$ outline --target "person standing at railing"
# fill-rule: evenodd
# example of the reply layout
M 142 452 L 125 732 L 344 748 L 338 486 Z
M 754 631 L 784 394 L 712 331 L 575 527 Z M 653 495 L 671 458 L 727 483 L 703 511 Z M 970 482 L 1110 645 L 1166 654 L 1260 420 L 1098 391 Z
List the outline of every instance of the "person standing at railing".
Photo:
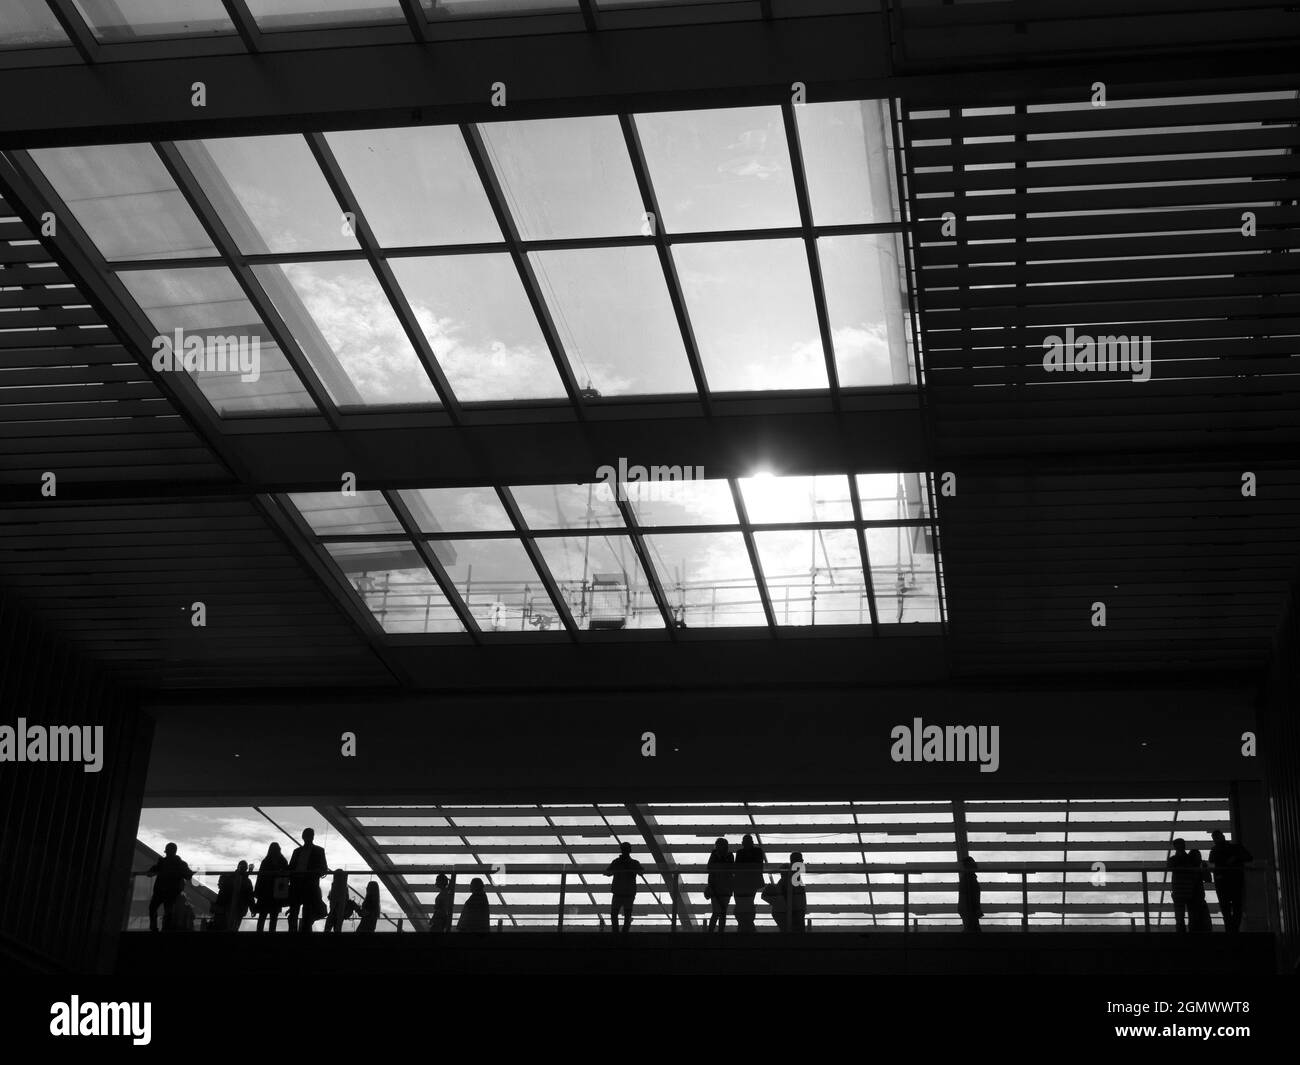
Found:
M 622 932 L 627 933 L 630 928 L 638 885 L 638 877 L 641 871 L 641 863 L 631 857 L 631 844 L 625 841 L 620 844 L 620 855 L 609 864 L 603 875 L 612 877 L 611 890 L 611 931 L 619 931 L 619 913 L 623 915 Z
M 272 842 L 260 864 L 254 890 L 255 910 L 257 917 L 257 932 L 263 932 L 269 916 L 269 931 L 275 931 L 281 909 L 287 905 L 289 893 L 289 879 L 287 875 L 288 860 L 283 856 L 279 842 Z
M 248 865 L 247 861 L 240 861 L 236 871 L 223 873 L 218 877 L 218 891 L 212 912 L 212 929 L 218 931 L 238 931 L 243 919 L 254 904 L 254 887 L 247 873 Z
M 976 871 L 976 862 L 969 854 L 961 859 L 962 868 L 959 873 L 958 910 L 965 932 L 980 932 L 980 921 L 983 915 L 980 884 Z
M 1205 902 L 1204 883 L 1208 874 L 1198 850 L 1187 851 L 1185 840 L 1180 838 L 1173 841 L 1173 852 L 1166 861 L 1171 874 L 1171 894 L 1177 931 L 1210 931 L 1207 925 L 1208 909 Z
M 158 909 L 162 907 L 164 914 L 164 928 L 172 929 L 176 905 L 183 893 L 184 883 L 192 879 L 193 874 L 186 862 L 179 858 L 177 844 L 169 842 L 165 847 L 165 855 L 146 872 L 148 876 L 155 878 L 148 910 L 151 931 L 158 932 L 157 915 Z
M 490 903 L 486 893 L 484 881 L 476 876 L 471 882 L 470 894 L 463 906 L 457 928 L 458 932 L 486 933 L 490 931 Z
M 377 925 L 380 914 L 380 906 L 379 885 L 377 881 L 369 881 L 362 903 L 356 910 L 360 918 L 355 931 L 359 933 L 374 933 L 377 929 Z
M 756 911 L 755 896 L 763 888 L 763 867 L 767 858 L 761 847 L 755 844 L 751 835 L 745 835 L 735 855 L 733 884 L 735 916 L 739 932 L 753 932 L 755 928 L 755 917 Z
M 430 932 L 441 933 L 450 932 L 452 927 L 453 897 L 448 876 L 443 873 L 438 873 L 435 880 L 437 892 L 430 920 Z
M 789 855 L 789 866 L 781 875 L 777 887 L 779 896 L 784 904 L 784 924 L 778 919 L 778 925 L 785 931 L 801 933 L 806 931 L 806 920 L 807 898 L 804 882 L 804 861 L 802 853 L 794 852 Z
M 290 879 L 290 901 L 288 918 L 290 930 L 311 933 L 313 922 L 326 916 L 327 911 L 322 898 L 320 880 L 330 872 L 324 849 L 314 844 L 314 830 L 308 827 L 302 833 L 303 845 L 295 849 L 289 861 Z
M 708 879 L 705 896 L 711 903 L 711 912 L 707 925 L 707 931 L 724 932 L 727 908 L 732 897 L 734 860 L 727 840 L 720 836 L 716 841 L 707 863 Z
M 328 898 L 329 908 L 324 927 L 324 932 L 342 933 L 343 922 L 356 910 L 355 904 L 351 902 L 347 880 L 347 872 L 343 870 L 336 870 L 333 875 L 333 879 Z
M 1240 930 L 1243 914 L 1244 890 L 1244 866 L 1254 858 L 1249 851 L 1239 841 L 1227 842 L 1222 831 L 1216 830 L 1211 833 L 1214 842 L 1209 853 L 1209 859 L 1213 872 L 1214 884 L 1226 933 L 1235 933 Z

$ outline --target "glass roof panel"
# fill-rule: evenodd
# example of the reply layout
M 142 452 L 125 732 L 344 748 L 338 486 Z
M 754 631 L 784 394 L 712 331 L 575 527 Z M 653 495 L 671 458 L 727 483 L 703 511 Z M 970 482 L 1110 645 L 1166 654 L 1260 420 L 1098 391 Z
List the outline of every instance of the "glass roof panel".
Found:
M 666 231 L 674 233 L 756 229 L 798 226 L 800 221 L 782 115 L 778 106 L 638 114 L 635 120 Z
M 848 480 L 844 475 L 778 476 L 768 473 L 761 473 L 739 480 L 748 520 L 754 524 L 810 522 L 853 521 L 853 513 Z
M 819 226 L 876 223 L 891 223 L 897 221 L 890 171 L 892 164 L 886 138 L 889 105 L 883 100 L 810 103 L 794 107 L 814 223 Z
M 191 257 L 217 254 L 217 250 L 150 144 L 124 144 L 33 150 L 30 154 L 106 260 Z
M 123 272 L 118 276 L 160 335 L 174 338 L 174 330 L 205 338 L 205 369 L 189 371 L 207 400 L 220 414 L 314 409 L 313 401 L 244 294 L 233 274 L 224 267 Z M 229 350 L 231 341 L 241 352 L 239 369 L 222 369 L 207 369 L 220 364 L 206 358 L 219 344 Z M 244 360 L 243 352 L 257 357 Z
M 151 37 L 174 37 L 206 34 L 235 33 L 234 26 L 220 0 L 72 0 L 98 40 L 112 42 Z
M 404 22 L 404 17 L 398 0 L 246 0 L 249 10 L 261 30 L 266 31 L 305 29 L 332 26 L 396 23 Z
M 456 396 L 463 401 L 559 398 L 566 393 L 514 262 L 506 252 L 393 259 L 390 264 Z
M 738 519 L 729 483 L 724 479 L 695 480 L 642 481 L 625 484 L 625 494 L 631 502 L 636 521 L 640 526 L 709 525 L 736 524 Z
M 177 142 L 178 148 L 243 253 L 256 254 L 357 249 L 359 245 L 303 136 L 294 134 Z
M 479 126 L 491 162 L 521 237 L 526 240 L 639 235 L 644 221 L 643 206 L 618 118 L 607 115 L 575 118 L 488 123 Z
M 675 618 L 687 627 L 752 626 L 767 625 L 761 599 L 742 535 L 737 532 L 718 533 L 650 533 L 645 538 L 648 553 Z
M 375 491 L 359 491 L 350 496 L 338 491 L 313 493 L 290 493 L 290 499 L 317 535 L 370 535 L 402 532 L 402 526 L 390 509 L 381 492 Z
M 879 623 L 940 622 L 938 585 L 932 539 L 927 528 L 900 526 L 895 528 L 878 527 L 866 529 L 867 550 L 872 573 L 873 590 L 877 605 Z
M 510 491 L 528 527 L 535 530 L 624 528 L 624 523 L 611 490 L 603 484 L 532 485 L 511 487 Z
M 545 563 L 558 584 L 578 628 L 594 630 L 662 628 L 664 624 L 629 536 L 601 534 L 592 536 L 540 538 L 537 542 Z
M 906 384 L 912 381 L 901 287 L 899 235 L 890 233 L 819 238 L 817 243 L 838 374 L 843 387 Z
M 578 11 L 579 5 L 578 0 L 420 0 L 425 13 L 430 19 L 447 18 L 466 18 L 568 11 Z
M 659 259 L 652 247 L 633 247 L 547 251 L 529 255 L 579 385 L 594 387 L 602 396 L 625 395 L 695 394 L 695 387 Z
M 710 391 L 758 391 L 784 389 L 827 389 L 828 383 L 804 245 L 796 239 L 679 244 L 673 250 Z
M 8 0 L 7 9 L 0 19 L 0 49 L 38 47 L 52 45 L 67 44 L 69 40 L 44 0 Z
M 398 493 L 411 512 L 420 530 L 427 533 L 513 531 L 513 525 L 494 489 L 486 487 L 404 490 Z
M 457 126 L 428 126 L 408 128 L 331 132 L 325 136 L 378 243 L 385 248 L 502 241 L 502 235 Z
M 931 514 L 929 496 L 928 479 L 924 473 L 881 473 L 877 474 L 859 474 L 856 479 L 863 521 L 912 520 L 929 518 Z
M 329 543 L 324 546 L 387 633 L 408 633 L 462 632 L 464 628 L 454 610 L 413 546 L 407 542 L 395 543 Z
M 344 407 L 367 405 L 435 405 L 439 402 L 435 389 L 372 270 L 367 262 L 349 261 L 257 266 L 254 271 L 335 402 Z
M 856 532 L 851 529 L 755 532 L 755 541 L 763 575 L 778 625 L 870 624 L 871 619 Z
M 517 539 L 437 540 L 432 544 L 458 592 L 483 630 L 489 632 L 537 632 L 560 630 L 562 622 L 523 546 Z

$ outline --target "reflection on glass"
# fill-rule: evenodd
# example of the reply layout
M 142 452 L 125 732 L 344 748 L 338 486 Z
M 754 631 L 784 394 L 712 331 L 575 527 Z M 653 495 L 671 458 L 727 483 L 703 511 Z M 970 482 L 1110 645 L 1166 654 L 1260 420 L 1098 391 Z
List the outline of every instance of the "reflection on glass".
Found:
M 0 49 L 37 47 L 69 43 L 67 37 L 44 0 L 8 0 L 6 12 L 0 25 Z
M 480 125 L 486 149 L 521 237 L 525 240 L 639 235 L 644 222 L 643 207 L 618 119 L 612 115 L 575 118 L 491 123 Z
M 304 137 L 294 134 L 180 142 L 176 145 L 242 252 L 249 254 L 355 249 L 359 246 Z
M 927 527 L 900 526 L 893 528 L 870 528 L 866 530 L 867 547 L 879 620 L 883 624 L 918 622 L 938 622 L 940 618 L 938 587 L 932 538 Z
M 483 630 L 489 632 L 539 632 L 561 630 L 562 622 L 523 546 L 518 539 L 498 539 L 430 541 L 457 591 Z
M 414 518 L 420 531 L 428 533 L 513 531 L 513 526 L 494 489 L 486 487 L 404 490 L 399 493 Z
M 649 556 L 663 588 L 675 621 L 688 627 L 746 626 L 766 625 L 766 620 L 759 592 L 742 535 L 737 532 L 719 533 L 651 533 L 645 539 Z
M 502 241 L 501 233 L 458 126 L 428 126 L 409 128 L 331 132 L 325 136 L 378 243 L 386 248 Z
M 890 178 L 892 163 L 886 144 L 888 110 L 886 101 L 840 101 L 805 104 L 794 108 L 798 128 L 814 223 L 818 226 L 893 222 L 897 220 Z
M 924 473 L 857 474 L 857 486 L 863 521 L 890 521 L 923 519 L 930 517 L 930 506 L 928 480 Z
M 578 11 L 579 5 L 578 0 L 420 0 L 425 13 L 431 19 L 444 18 L 466 18 L 568 11 Z
M 782 116 L 779 107 L 758 107 L 641 114 L 635 120 L 666 231 L 675 233 L 799 226 L 800 222 Z
M 368 608 L 388 633 L 406 633 L 461 632 L 464 628 L 451 605 L 413 547 L 408 543 L 330 543 L 324 545 Z
M 911 377 L 903 304 L 899 238 L 897 234 L 873 234 L 820 238 L 817 242 L 837 368 L 841 384 L 847 387 L 911 383 Z
M 737 524 L 738 519 L 728 481 L 720 479 L 704 480 L 660 480 L 653 482 L 642 481 L 625 484 L 624 491 L 632 506 L 637 523 L 642 526 L 709 525 Z
M 565 390 L 512 259 L 504 253 L 392 259 L 390 265 L 456 397 L 465 402 L 563 397 Z
M 33 150 L 30 154 L 104 257 L 110 261 L 151 258 L 180 258 L 216 254 L 216 249 L 150 144 L 127 144 Z
M 826 389 L 828 382 L 804 246 L 801 241 L 793 239 L 675 245 L 673 249 L 710 391 L 756 391 L 786 389 Z
M 826 529 L 822 530 L 755 532 L 755 540 L 764 579 L 778 625 L 870 624 L 870 614 L 856 532 L 851 529 Z
M 578 628 L 596 630 L 662 628 L 663 622 L 629 537 L 614 534 L 578 537 L 542 538 L 536 541 L 545 563 L 558 585 Z
M 365 405 L 435 405 L 439 402 L 435 389 L 372 270 L 366 261 L 291 263 L 255 267 L 255 273 L 335 402 L 342 407 Z
M 161 336 L 169 339 L 169 346 L 175 348 L 175 330 L 180 329 L 183 337 L 201 337 L 204 345 L 202 369 L 188 370 L 206 398 L 221 415 L 262 411 L 286 411 L 314 409 L 314 404 L 228 268 L 207 268 L 130 271 L 117 275 Z M 223 351 L 226 369 L 220 369 Z M 155 357 L 166 349 L 155 348 Z M 232 369 L 231 354 L 238 365 Z
M 403 529 L 379 491 L 359 491 L 350 497 L 339 491 L 314 493 L 292 493 L 289 497 L 315 533 L 322 536 L 366 535 L 400 533 Z
M 777 476 L 770 473 L 761 473 L 739 480 L 748 520 L 754 524 L 853 521 L 852 504 L 847 477 L 839 475 L 795 476 Z
M 562 529 L 624 528 L 624 524 L 614 496 L 614 486 L 585 484 L 515 486 L 509 489 L 528 527 L 535 530 Z
M 303 29 L 332 26 L 401 23 L 404 17 L 398 0 L 246 0 L 249 10 L 261 30 L 268 31 Z
M 602 395 L 694 394 L 696 390 L 657 253 L 649 247 L 546 251 L 530 255 L 571 366 L 581 386 L 594 388 Z
M 112 42 L 151 37 L 188 36 L 204 34 L 234 33 L 234 26 L 220 0 L 72 0 L 98 40 Z

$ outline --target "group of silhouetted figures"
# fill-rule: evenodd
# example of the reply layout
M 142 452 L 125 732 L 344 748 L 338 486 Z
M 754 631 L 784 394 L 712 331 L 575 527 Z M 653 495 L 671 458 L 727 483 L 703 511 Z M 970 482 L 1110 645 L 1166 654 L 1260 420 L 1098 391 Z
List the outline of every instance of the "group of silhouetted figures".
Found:
M 754 932 L 758 898 L 768 905 L 774 922 L 781 931 L 802 932 L 806 930 L 807 895 L 803 880 L 804 861 L 801 852 L 792 852 L 776 883 L 764 883 L 765 851 L 746 834 L 734 854 L 727 840 L 719 836 L 707 862 L 707 883 L 703 894 L 712 908 L 704 930 L 722 932 L 725 927 L 728 907 L 734 903 L 734 914 L 738 932 Z M 603 873 L 611 878 L 611 930 L 627 932 L 630 928 L 642 864 L 631 857 L 631 844 L 624 841 L 620 846 L 621 853 Z
M 1252 860 L 1252 854 L 1239 842 L 1228 842 L 1221 831 L 1214 831 L 1207 862 L 1203 860 L 1199 850 L 1187 850 L 1184 839 L 1173 840 L 1173 851 L 1167 862 L 1170 873 L 1170 888 L 1177 932 L 1208 932 L 1212 930 L 1212 922 L 1205 894 L 1205 885 L 1211 882 L 1211 872 L 1225 931 L 1231 933 L 1239 932 L 1243 916 L 1245 865 Z
M 244 918 L 252 914 L 257 917 L 257 931 L 275 931 L 282 910 L 286 911 L 289 931 L 312 932 L 314 923 L 323 919 L 325 932 L 342 932 L 344 921 L 354 916 L 359 917 L 355 932 L 375 932 L 380 915 L 379 882 L 371 880 L 360 903 L 352 900 L 345 870 L 334 871 L 327 901 L 322 893 L 322 880 L 331 874 L 323 848 L 314 844 L 314 831 L 310 828 L 303 831 L 303 842 L 286 860 L 278 843 L 272 841 L 253 881 L 247 861 L 239 861 L 236 871 L 221 874 L 208 928 L 215 931 L 238 931 Z M 164 929 L 189 929 L 193 920 L 184 897 L 184 885 L 194 874 L 178 855 L 176 843 L 167 843 L 164 856 L 147 873 L 155 879 L 149 905 L 150 930 L 159 931 L 158 912 L 162 912 Z
M 375 932 L 380 914 L 379 884 L 371 880 L 360 905 L 350 898 L 346 871 L 335 870 L 327 901 L 322 894 L 322 880 L 331 874 L 323 849 L 315 844 L 311 828 L 303 830 L 303 842 L 286 861 L 278 843 L 271 843 L 253 881 L 246 861 L 220 876 L 209 929 L 235 931 L 250 913 L 257 916 L 257 932 L 274 931 L 281 911 L 286 910 L 289 931 L 311 932 L 314 923 L 323 919 L 325 932 L 341 932 L 344 920 L 359 916 L 356 932 Z M 747 834 L 734 854 L 726 838 L 718 838 L 707 862 L 707 883 L 703 894 L 712 907 L 705 930 L 722 932 L 732 904 L 738 932 L 754 932 L 758 897 L 766 904 L 779 931 L 805 932 L 807 901 L 802 853 L 793 852 L 776 882 L 764 882 L 765 851 Z M 1253 857 L 1240 842 L 1228 842 L 1221 831 L 1215 831 L 1207 862 L 1177 838 L 1167 862 L 1177 932 L 1211 931 L 1212 923 L 1204 891 L 1212 875 L 1226 932 L 1238 932 L 1242 923 L 1245 866 Z M 158 932 L 158 911 L 163 910 L 165 928 L 190 928 L 183 888 L 194 874 L 177 853 L 177 844 L 167 843 L 164 856 L 147 873 L 155 879 L 149 907 L 150 929 Z M 603 874 L 612 878 L 610 920 L 613 931 L 629 931 L 643 866 L 631 856 L 631 844 L 625 841 Z M 978 933 L 983 912 L 976 862 L 968 855 L 960 860 L 958 910 L 965 931 Z M 474 877 L 455 926 L 460 932 L 489 932 L 490 904 L 483 879 Z M 447 875 L 439 872 L 429 931 L 452 931 L 455 887 Z

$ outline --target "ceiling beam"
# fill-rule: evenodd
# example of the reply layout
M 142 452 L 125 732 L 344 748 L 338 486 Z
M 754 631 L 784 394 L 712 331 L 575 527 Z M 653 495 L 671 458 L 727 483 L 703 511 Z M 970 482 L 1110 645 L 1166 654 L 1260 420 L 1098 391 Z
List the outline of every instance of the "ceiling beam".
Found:
M 782 20 L 779 34 L 760 20 L 587 32 L 415 42 L 387 43 L 247 53 L 195 55 L 195 47 L 159 49 L 160 58 L 103 61 L 79 66 L 43 65 L 0 69 L 0 148 L 179 139 L 310 130 L 534 118 L 631 111 L 775 104 L 788 99 L 793 81 L 808 84 L 810 101 L 903 96 L 911 102 L 974 100 L 990 104 L 1027 96 L 1074 98 L 1094 80 L 1104 80 L 1116 99 L 1138 88 L 1174 90 L 1180 82 L 1243 79 L 1258 87 L 1285 86 L 1294 76 L 1294 48 L 1265 46 L 1174 57 L 1101 59 L 1094 53 L 993 69 L 894 77 L 876 16 L 842 15 Z M 201 80 L 208 91 L 205 107 L 191 106 L 192 85 Z M 492 84 L 506 82 L 507 108 L 493 107 Z

